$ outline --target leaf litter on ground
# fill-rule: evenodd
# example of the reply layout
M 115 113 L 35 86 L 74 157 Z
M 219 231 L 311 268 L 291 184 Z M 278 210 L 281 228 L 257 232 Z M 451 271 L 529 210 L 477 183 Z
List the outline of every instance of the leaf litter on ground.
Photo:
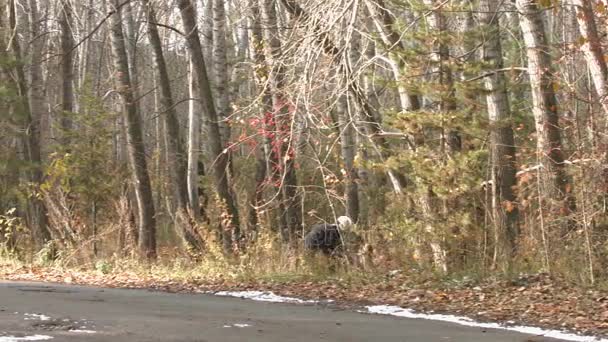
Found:
M 120 288 L 141 288 L 178 293 L 221 293 L 227 291 L 263 291 L 279 296 L 298 298 L 303 302 L 314 300 L 329 302 L 345 307 L 359 308 L 365 305 L 378 305 L 395 306 L 422 313 L 459 315 L 484 323 L 496 322 L 508 325 L 527 325 L 541 328 L 568 331 L 579 334 L 608 337 L 608 294 L 596 289 L 590 289 L 569 285 L 544 273 L 522 276 L 514 280 L 489 280 L 465 283 L 456 285 L 430 281 L 421 281 L 400 273 L 381 275 L 368 280 L 351 281 L 340 278 L 328 277 L 324 279 L 284 278 L 278 281 L 269 279 L 223 279 L 215 277 L 211 279 L 190 277 L 176 279 L 168 275 L 149 272 L 122 271 L 106 274 L 93 270 L 68 270 L 59 268 L 5 265 L 0 264 L 0 279 L 20 281 L 39 281 Z

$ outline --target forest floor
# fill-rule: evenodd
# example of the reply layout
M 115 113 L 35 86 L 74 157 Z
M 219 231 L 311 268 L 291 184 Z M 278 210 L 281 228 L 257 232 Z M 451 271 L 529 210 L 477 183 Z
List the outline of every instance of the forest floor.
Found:
M 608 292 L 597 289 L 583 288 L 569 285 L 546 274 L 525 275 L 513 280 L 453 281 L 424 280 L 396 271 L 381 275 L 367 276 L 287 277 L 234 279 L 211 279 L 195 276 L 175 277 L 168 273 L 156 272 L 150 269 L 114 270 L 105 274 L 99 270 L 80 270 L 50 267 L 37 267 L 5 262 L 0 259 L 0 279 L 10 280 L 43 281 L 74 284 L 127 288 L 144 288 L 172 292 L 191 292 L 253 290 L 270 291 L 279 295 L 309 299 L 333 299 L 339 305 L 346 307 L 376 304 L 394 305 L 426 313 L 443 313 L 469 317 L 481 322 L 496 322 L 517 325 L 527 325 L 605 337 L 608 336 Z

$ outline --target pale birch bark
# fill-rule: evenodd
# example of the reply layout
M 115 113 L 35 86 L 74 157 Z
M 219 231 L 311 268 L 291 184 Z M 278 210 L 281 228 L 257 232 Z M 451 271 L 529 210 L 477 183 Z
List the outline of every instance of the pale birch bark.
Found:
M 205 113 L 204 121 L 207 131 L 207 142 L 209 146 L 209 158 L 212 163 L 213 173 L 216 189 L 220 199 L 225 207 L 226 219 L 222 220 L 222 236 L 224 252 L 230 254 L 233 249 L 233 237 L 240 237 L 239 217 L 235 199 L 230 188 L 227 175 L 228 161 L 228 153 L 222 149 L 217 113 L 214 106 L 212 93 L 198 31 L 194 9 L 190 0 L 179 0 L 178 4 L 186 36 L 187 47 L 191 55 L 198 86 L 198 96 Z
M 341 153 L 344 165 L 343 168 L 345 186 L 344 195 L 345 193 L 346 211 L 347 216 L 351 218 L 353 222 L 357 222 L 359 218 L 359 202 L 358 179 L 358 171 L 354 164 L 356 152 L 356 140 L 355 121 L 352 117 L 347 94 L 342 94 L 338 100 L 336 108 L 339 122 L 340 132 Z
M 188 198 L 190 212 L 196 219 L 200 219 L 199 208 L 199 169 L 198 171 L 201 143 L 201 122 L 200 117 L 202 110 L 200 102 L 196 100 L 198 91 L 196 83 L 196 77 L 194 74 L 193 63 L 189 57 L 188 80 L 188 90 L 190 99 L 188 103 L 188 135 L 187 158 L 187 175 L 186 173 Z
M 69 145 L 69 139 L 65 137 L 69 135 L 73 127 L 71 116 L 74 111 L 74 53 L 73 22 L 73 7 L 69 0 L 62 0 L 60 9 L 61 13 L 60 21 L 61 33 L 61 47 L 62 53 L 61 60 L 62 82 L 62 112 L 60 115 L 60 121 L 63 132 L 63 136 L 62 140 L 65 145 Z
M 226 27 L 225 0 L 214 0 L 213 5 L 213 70 L 215 94 L 215 101 L 219 122 L 220 131 L 224 148 L 230 140 L 230 128 L 226 120 L 229 116 L 230 102 L 230 95 L 227 57 L 226 44 Z
M 583 39 L 583 43 L 580 48 L 583 52 L 589 70 L 605 116 L 608 117 L 608 98 L 607 85 L 608 69 L 602 47 L 597 28 L 593 11 L 592 4 L 589 0 L 571 0 L 575 10 L 580 33 Z
M 505 75 L 501 72 L 494 72 L 484 78 L 484 87 L 486 91 L 486 99 L 488 118 L 490 123 L 491 185 L 491 201 L 490 205 L 494 229 L 494 265 L 499 257 L 504 257 L 508 265 L 512 262 L 512 258 L 516 248 L 516 243 L 519 233 L 518 211 L 514 189 L 517 184 L 516 175 L 516 152 Z M 497 15 L 498 11 L 498 3 L 493 0 L 480 0 L 478 17 L 484 28 L 485 35 L 481 53 L 482 59 L 490 71 L 498 70 L 503 68 L 502 48 L 500 38 L 500 27 Z
M 406 67 L 406 63 L 399 54 L 405 52 L 405 47 L 401 41 L 401 37 L 395 30 L 395 23 L 393 17 L 387 8 L 383 0 L 365 0 L 365 3 L 382 41 L 388 51 L 388 55 L 391 61 L 390 65 L 394 78 L 397 83 L 397 88 L 399 96 L 401 111 L 410 111 L 420 109 L 420 102 L 417 96 L 412 93 L 406 86 L 406 83 L 403 77 L 403 71 Z
M 206 64 L 208 68 L 207 73 L 211 75 L 213 74 L 210 68 L 213 64 L 213 27 L 214 23 L 213 19 L 214 7 L 214 3 L 216 0 L 202 0 L 203 5 L 201 9 L 202 21 L 202 28 L 201 30 L 203 55 L 204 55 Z M 218 0 L 220 2 L 223 0 Z
M 156 259 L 156 222 L 155 211 L 149 174 L 148 173 L 143 135 L 138 108 L 138 103 L 134 96 L 133 86 L 130 79 L 130 74 L 125 37 L 123 31 L 120 0 L 114 0 L 112 4 L 114 13 L 111 17 L 111 31 L 112 55 L 116 70 L 117 92 L 121 95 L 123 102 L 123 115 L 127 130 L 128 158 L 133 178 L 138 210 L 139 239 L 138 246 L 140 255 L 148 259 Z
M 551 77 L 552 65 L 551 57 L 547 51 L 548 47 L 541 10 L 536 0 L 517 0 L 516 4 L 520 13 L 520 24 L 525 44 L 533 105 L 532 112 L 534 116 L 537 135 L 537 150 L 542 167 L 542 178 L 541 183 L 542 195 L 550 202 L 550 208 L 553 214 L 559 215 L 572 209 L 574 205 L 573 198 L 568 194 L 572 191 L 564 167 L 564 156 L 556 96 Z

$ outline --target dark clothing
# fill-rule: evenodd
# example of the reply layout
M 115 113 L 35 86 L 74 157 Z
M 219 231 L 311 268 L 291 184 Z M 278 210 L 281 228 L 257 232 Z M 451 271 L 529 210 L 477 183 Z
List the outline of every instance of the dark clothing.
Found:
M 333 224 L 316 224 L 311 227 L 310 233 L 309 231 L 304 238 L 304 245 L 306 249 L 315 251 L 319 250 L 328 255 L 333 253 L 336 249 L 342 245 L 342 238 L 337 225 Z

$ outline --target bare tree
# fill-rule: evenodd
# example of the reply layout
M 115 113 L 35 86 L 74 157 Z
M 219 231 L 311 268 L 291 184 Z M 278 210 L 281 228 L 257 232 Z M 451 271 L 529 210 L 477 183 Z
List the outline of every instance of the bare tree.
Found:
M 555 214 L 562 215 L 573 209 L 573 198 L 569 195 L 572 190 L 564 168 L 564 155 L 559 120 L 558 107 L 551 73 L 552 69 L 551 55 L 547 52 L 548 47 L 541 8 L 536 0 L 516 0 L 517 7 L 520 12 L 520 24 L 525 44 L 532 97 L 532 112 L 534 116 L 537 134 L 537 151 L 542 168 L 542 178 L 541 183 L 542 193 L 550 202 L 550 207 Z
M 72 29 L 74 25 L 73 20 L 73 7 L 69 0 L 62 0 L 60 8 L 61 12 L 60 20 L 61 34 L 61 44 L 62 56 L 61 60 L 62 80 L 62 112 L 60 116 L 61 127 L 64 131 L 63 134 L 69 134 L 72 128 L 72 121 L 71 117 L 74 110 L 74 41 Z M 69 139 L 63 139 L 64 144 L 69 144 Z
M 283 241 L 295 241 L 296 233 L 301 225 L 301 219 L 297 206 L 299 202 L 297 196 L 297 178 L 294 166 L 295 160 L 292 131 L 293 115 L 290 111 L 287 97 L 285 93 L 285 69 L 281 62 L 282 50 L 277 23 L 277 18 L 275 2 L 271 0 L 259 0 L 263 36 L 266 43 L 265 47 L 266 61 L 269 66 L 271 91 L 273 104 L 272 117 L 276 138 L 272 139 L 278 154 L 273 159 L 277 164 L 273 166 L 274 170 L 266 171 L 271 173 L 279 171 L 280 177 L 280 188 L 283 205 L 285 209 L 280 218 Z
M 584 40 L 581 46 L 592 79 L 605 115 L 608 117 L 608 91 L 607 86 L 608 68 L 605 59 L 594 16 L 592 5 L 589 0 L 572 0 L 575 10 L 579 28 L 581 35 Z
M 121 8 L 123 4 L 118 0 L 114 0 L 111 19 L 112 53 L 116 70 L 117 91 L 122 97 L 124 106 L 123 115 L 127 130 L 128 158 L 132 174 L 137 202 L 139 233 L 139 252 L 141 256 L 150 259 L 156 259 L 156 222 L 155 211 L 149 174 L 148 173 L 142 129 L 138 109 L 138 104 L 134 96 L 133 89 L 130 78 L 130 73 L 122 22 Z
M 24 157 L 31 166 L 27 173 L 28 179 L 34 186 L 33 191 L 37 192 L 43 180 L 41 151 L 40 146 L 40 124 L 39 117 L 34 117 L 29 105 L 26 75 L 22 63 L 17 63 L 10 69 L 3 68 L 4 77 L 10 86 L 12 84 L 19 98 L 20 112 L 13 108 L 17 120 L 24 133 L 23 141 Z M 37 193 L 29 193 L 27 207 L 27 218 L 37 248 L 41 248 L 51 239 L 45 207 Z M 11 34 L 17 30 L 16 9 L 16 0 L 8 0 L 8 25 L 3 23 L 5 6 L 0 6 L 0 34 L 5 35 L 0 37 L 0 51 L 12 51 L 12 56 L 6 56 L 18 61 L 22 59 L 21 45 L 18 37 Z M 7 75 L 14 71 L 14 78 Z M 8 48 L 5 40 L 9 41 Z
M 194 252 L 201 252 L 205 244 L 193 228 L 187 213 L 188 196 L 186 178 L 186 160 L 176 113 L 169 76 L 156 23 L 156 14 L 149 0 L 144 0 L 147 13 L 147 29 L 154 56 L 154 61 L 159 80 L 160 94 L 160 102 L 162 106 L 161 114 L 164 124 L 163 132 L 168 164 L 168 173 L 176 208 L 176 229 L 183 240 L 186 248 Z
M 500 38 L 500 30 L 497 3 L 491 0 L 480 0 L 479 5 L 479 18 L 484 27 L 485 35 L 481 53 L 490 73 L 484 77 L 484 87 L 486 91 L 486 98 L 488 117 L 490 122 L 491 184 L 491 200 L 490 204 L 494 228 L 494 264 L 498 258 L 504 256 L 507 263 L 511 263 L 519 232 L 518 211 L 514 189 L 517 183 L 516 176 L 516 165 L 515 144 L 505 77 L 503 73 L 499 71 L 503 66 L 503 56 Z
M 194 9 L 190 0 L 178 0 L 178 6 L 180 11 L 185 32 L 186 32 L 186 43 L 192 59 L 194 72 L 197 78 L 199 101 L 201 102 L 205 114 L 204 121 L 207 131 L 207 142 L 209 145 L 209 156 L 212 163 L 213 173 L 216 188 L 220 200 L 225 206 L 227 217 L 223 222 L 222 232 L 224 251 L 229 254 L 232 250 L 233 236 L 240 237 L 239 217 L 236 202 L 230 188 L 227 175 L 228 157 L 227 152 L 222 149 L 220 132 L 218 122 L 218 117 L 214 106 L 212 93 L 207 73 L 205 61 L 197 27 Z

